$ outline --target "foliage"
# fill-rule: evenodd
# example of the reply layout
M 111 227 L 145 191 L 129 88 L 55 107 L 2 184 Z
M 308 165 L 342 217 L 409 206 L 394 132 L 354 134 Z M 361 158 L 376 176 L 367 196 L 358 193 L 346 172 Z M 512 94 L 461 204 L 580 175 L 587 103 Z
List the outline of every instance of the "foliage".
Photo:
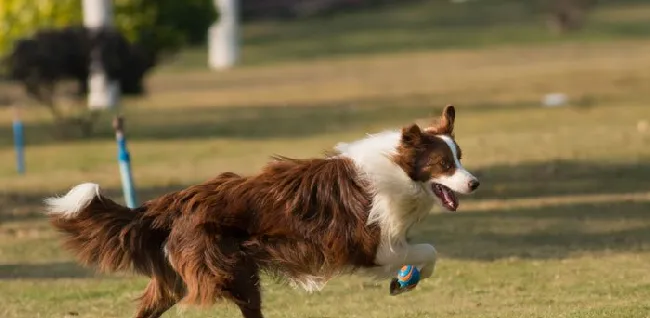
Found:
M 0 55 L 4 55 L 11 48 L 13 41 L 19 38 L 27 36 L 32 33 L 35 29 L 42 27 L 58 27 L 81 22 L 81 1 L 77 0 L 38 0 L 34 1 L 12 0 L 2 0 L 0 3 Z
M 159 9 L 157 11 L 156 20 L 158 25 L 177 31 L 182 35 L 182 39 L 184 43 L 193 44 L 199 44 L 205 41 L 208 27 L 217 19 L 217 13 L 214 7 L 213 0 L 185 0 L 181 1 L 175 0 L 155 0 Z
M 216 18 L 216 13 L 211 0 L 114 0 L 114 21 L 116 26 L 126 35 L 129 40 L 144 42 L 159 50 L 174 49 L 185 43 L 197 44 L 203 42 L 208 27 Z M 15 0 L 1 0 L 0 5 L 0 55 L 6 54 L 16 39 L 30 35 L 37 29 L 47 27 L 58 27 L 82 23 L 82 0 L 37 0 L 33 1 Z
M 215 20 L 216 14 L 212 0 L 113 0 L 113 18 L 114 24 L 129 41 L 140 43 L 156 59 L 170 52 L 174 52 L 186 43 L 196 44 L 203 41 L 209 25 Z M 36 0 L 32 1 L 16 0 L 0 0 L 0 56 L 5 56 L 11 51 L 16 40 L 31 36 L 35 31 L 44 28 L 78 25 L 82 23 L 82 0 Z M 91 132 L 93 115 L 85 112 L 80 118 L 65 118 L 65 116 L 55 116 L 59 113 L 58 106 L 53 103 L 44 103 L 52 110 L 57 123 L 62 123 L 59 128 L 67 128 L 71 126 L 79 126 L 84 136 Z

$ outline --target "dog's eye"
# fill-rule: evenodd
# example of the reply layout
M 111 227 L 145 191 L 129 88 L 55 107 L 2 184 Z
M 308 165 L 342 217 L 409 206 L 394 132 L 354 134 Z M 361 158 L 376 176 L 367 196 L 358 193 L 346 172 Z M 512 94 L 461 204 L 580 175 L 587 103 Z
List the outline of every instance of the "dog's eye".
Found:
M 444 160 L 440 162 L 440 166 L 441 165 L 443 169 L 447 170 L 451 169 L 451 165 L 448 161 Z

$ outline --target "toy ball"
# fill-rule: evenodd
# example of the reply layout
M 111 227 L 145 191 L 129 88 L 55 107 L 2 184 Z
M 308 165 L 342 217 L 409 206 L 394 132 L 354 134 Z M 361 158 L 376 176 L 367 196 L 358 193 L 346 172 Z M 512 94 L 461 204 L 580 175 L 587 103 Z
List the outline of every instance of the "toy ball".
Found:
M 416 266 L 409 265 L 404 265 L 399 271 L 397 277 L 392 280 L 390 287 L 390 291 L 391 295 L 395 295 L 403 292 L 412 290 L 416 287 L 420 280 L 420 273 Z
M 412 288 L 416 286 L 420 279 L 420 273 L 416 266 L 409 265 L 405 265 L 399 270 L 397 279 L 399 283 L 402 288 L 406 288 L 408 287 Z

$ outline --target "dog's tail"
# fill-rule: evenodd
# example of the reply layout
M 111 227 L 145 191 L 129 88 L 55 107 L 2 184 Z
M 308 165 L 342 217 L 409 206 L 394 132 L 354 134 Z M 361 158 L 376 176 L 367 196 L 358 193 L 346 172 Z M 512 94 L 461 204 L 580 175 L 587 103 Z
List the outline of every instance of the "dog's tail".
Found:
M 134 270 L 146 275 L 151 275 L 155 268 L 164 258 L 163 245 L 169 234 L 169 229 L 164 223 L 156 220 L 156 215 L 146 211 L 145 207 L 133 209 L 123 206 L 106 197 L 102 194 L 98 185 L 91 183 L 85 183 L 73 187 L 64 197 L 53 197 L 45 200 L 50 220 L 54 227 L 64 233 L 66 247 L 74 253 L 82 264 L 95 267 L 105 272 L 110 272 L 126 270 Z

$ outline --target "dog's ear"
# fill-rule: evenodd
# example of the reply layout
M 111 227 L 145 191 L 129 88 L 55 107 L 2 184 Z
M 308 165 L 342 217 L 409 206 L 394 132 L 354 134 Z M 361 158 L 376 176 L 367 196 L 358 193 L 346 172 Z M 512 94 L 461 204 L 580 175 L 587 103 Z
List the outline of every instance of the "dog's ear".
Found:
M 447 105 L 443 110 L 440 118 L 435 120 L 434 121 L 431 126 L 426 128 L 425 131 L 428 133 L 437 134 L 435 135 L 444 134 L 453 136 L 454 131 L 455 113 L 455 107 L 452 105 Z
M 440 132 L 444 134 L 448 134 L 451 135 L 453 134 L 455 118 L 455 107 L 452 105 L 448 105 L 443 109 L 440 124 Z
M 422 136 L 422 132 L 420 128 L 417 124 L 412 124 L 402 129 L 402 135 L 401 140 L 404 145 L 412 146 L 416 145 L 421 142 Z

